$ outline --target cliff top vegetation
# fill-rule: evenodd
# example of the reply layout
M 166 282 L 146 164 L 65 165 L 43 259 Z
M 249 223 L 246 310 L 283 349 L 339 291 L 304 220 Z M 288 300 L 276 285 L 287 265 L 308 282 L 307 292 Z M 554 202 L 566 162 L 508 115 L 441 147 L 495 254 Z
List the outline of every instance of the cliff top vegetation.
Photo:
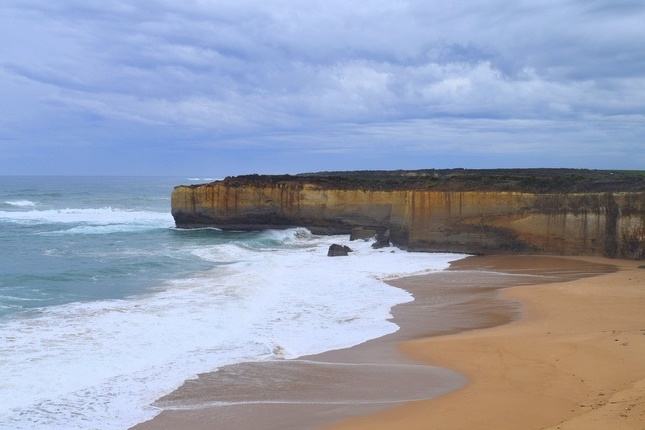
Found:
M 245 175 L 229 177 L 223 180 L 224 184 L 231 187 L 251 185 L 256 186 L 273 186 L 277 184 L 311 184 L 330 189 L 402 190 L 473 191 L 506 191 L 548 193 L 568 193 L 626 191 L 645 191 L 645 171 L 603 170 L 534 168 L 536 169 L 461 169 L 450 169 L 398 170 L 390 171 L 348 171 L 305 173 L 296 175 Z

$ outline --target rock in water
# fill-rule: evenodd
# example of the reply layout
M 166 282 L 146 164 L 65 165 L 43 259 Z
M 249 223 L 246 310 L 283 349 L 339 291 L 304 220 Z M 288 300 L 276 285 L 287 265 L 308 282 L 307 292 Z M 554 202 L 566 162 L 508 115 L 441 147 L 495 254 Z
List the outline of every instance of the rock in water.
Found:
M 348 246 L 336 244 L 332 244 L 329 248 L 328 253 L 327 255 L 331 257 L 338 256 L 348 256 L 348 253 L 353 251 Z
M 373 245 L 372 243 L 372 248 L 377 249 L 378 249 L 391 246 L 390 245 L 390 231 L 388 228 L 387 230 L 383 232 L 379 232 L 376 236 L 376 241 Z

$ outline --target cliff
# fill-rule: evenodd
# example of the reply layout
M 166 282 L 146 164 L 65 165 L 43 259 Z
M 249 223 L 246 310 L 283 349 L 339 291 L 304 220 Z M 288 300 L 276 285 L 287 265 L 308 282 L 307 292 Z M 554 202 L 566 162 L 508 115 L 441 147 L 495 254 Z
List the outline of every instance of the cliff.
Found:
M 239 176 L 207 184 L 175 187 L 172 194 L 172 213 L 179 228 L 212 226 L 226 229 L 247 230 L 304 226 L 316 233 L 349 233 L 353 227 L 359 226 L 390 230 L 392 243 L 411 250 L 480 253 L 537 253 L 571 255 L 597 255 L 635 259 L 645 259 L 645 175 L 640 172 L 598 171 L 563 169 L 495 170 L 470 170 L 459 169 L 385 172 L 335 172 L 289 176 Z

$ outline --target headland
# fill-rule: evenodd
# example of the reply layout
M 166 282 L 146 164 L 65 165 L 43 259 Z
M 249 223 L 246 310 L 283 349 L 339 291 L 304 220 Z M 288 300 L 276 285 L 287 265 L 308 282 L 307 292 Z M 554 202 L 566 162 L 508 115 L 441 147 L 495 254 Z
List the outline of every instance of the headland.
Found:
M 392 243 L 399 247 L 415 251 L 459 252 L 475 254 L 539 254 L 604 256 L 612 258 L 645 259 L 645 172 L 568 169 L 505 169 L 483 170 L 452 169 L 443 170 L 351 172 L 332 172 L 274 176 L 252 175 L 232 177 L 207 184 L 175 187 L 171 196 L 172 213 L 179 228 L 208 227 L 236 230 L 258 230 L 270 228 L 305 227 L 316 233 L 346 234 L 358 226 L 387 232 Z

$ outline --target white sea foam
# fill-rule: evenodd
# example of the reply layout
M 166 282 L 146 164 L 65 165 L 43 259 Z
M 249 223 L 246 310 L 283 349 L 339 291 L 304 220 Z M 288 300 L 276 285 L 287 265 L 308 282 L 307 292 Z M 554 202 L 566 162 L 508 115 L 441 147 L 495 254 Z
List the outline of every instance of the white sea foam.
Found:
M 32 201 L 28 200 L 17 200 L 13 201 L 5 201 L 4 203 L 12 206 L 21 207 L 32 207 L 36 206 L 36 203 Z
M 171 225 L 166 222 L 160 223 L 146 221 L 142 223 L 140 220 L 125 224 L 119 224 L 101 225 L 97 226 L 89 225 L 75 227 L 65 230 L 60 230 L 48 233 L 46 234 L 53 235 L 78 234 L 107 234 L 121 232 L 132 232 L 146 230 L 153 228 L 161 228 L 170 227 Z
M 100 208 L 76 209 L 72 208 L 43 210 L 35 210 L 15 212 L 11 211 L 0 211 L 0 222 L 7 222 L 29 224 L 82 224 L 77 226 L 70 227 L 56 233 L 78 233 L 85 234 L 92 233 L 99 234 L 125 230 L 132 230 L 146 228 L 158 228 L 174 226 L 174 221 L 170 213 L 164 212 L 122 210 L 116 208 L 106 207 Z
M 356 250 L 346 257 L 327 258 L 328 245 L 346 238 L 313 236 L 301 228 L 279 232 L 268 232 L 255 239 L 274 241 L 276 246 L 256 249 L 242 242 L 202 248 L 196 253 L 207 261 L 230 263 L 190 278 L 170 282 L 162 289 L 147 296 L 128 299 L 73 304 L 41 309 L 37 317 L 10 320 L 0 325 L 0 413 L 0 428 L 23 429 L 123 429 L 154 416 L 157 411 L 147 405 L 193 376 L 230 363 L 279 357 L 291 358 L 349 346 L 395 331 L 397 327 L 388 320 L 393 305 L 411 300 L 409 293 L 386 285 L 379 279 L 443 269 L 459 255 L 410 253 L 395 249 L 373 250 L 367 242 L 353 242 L 348 244 Z

